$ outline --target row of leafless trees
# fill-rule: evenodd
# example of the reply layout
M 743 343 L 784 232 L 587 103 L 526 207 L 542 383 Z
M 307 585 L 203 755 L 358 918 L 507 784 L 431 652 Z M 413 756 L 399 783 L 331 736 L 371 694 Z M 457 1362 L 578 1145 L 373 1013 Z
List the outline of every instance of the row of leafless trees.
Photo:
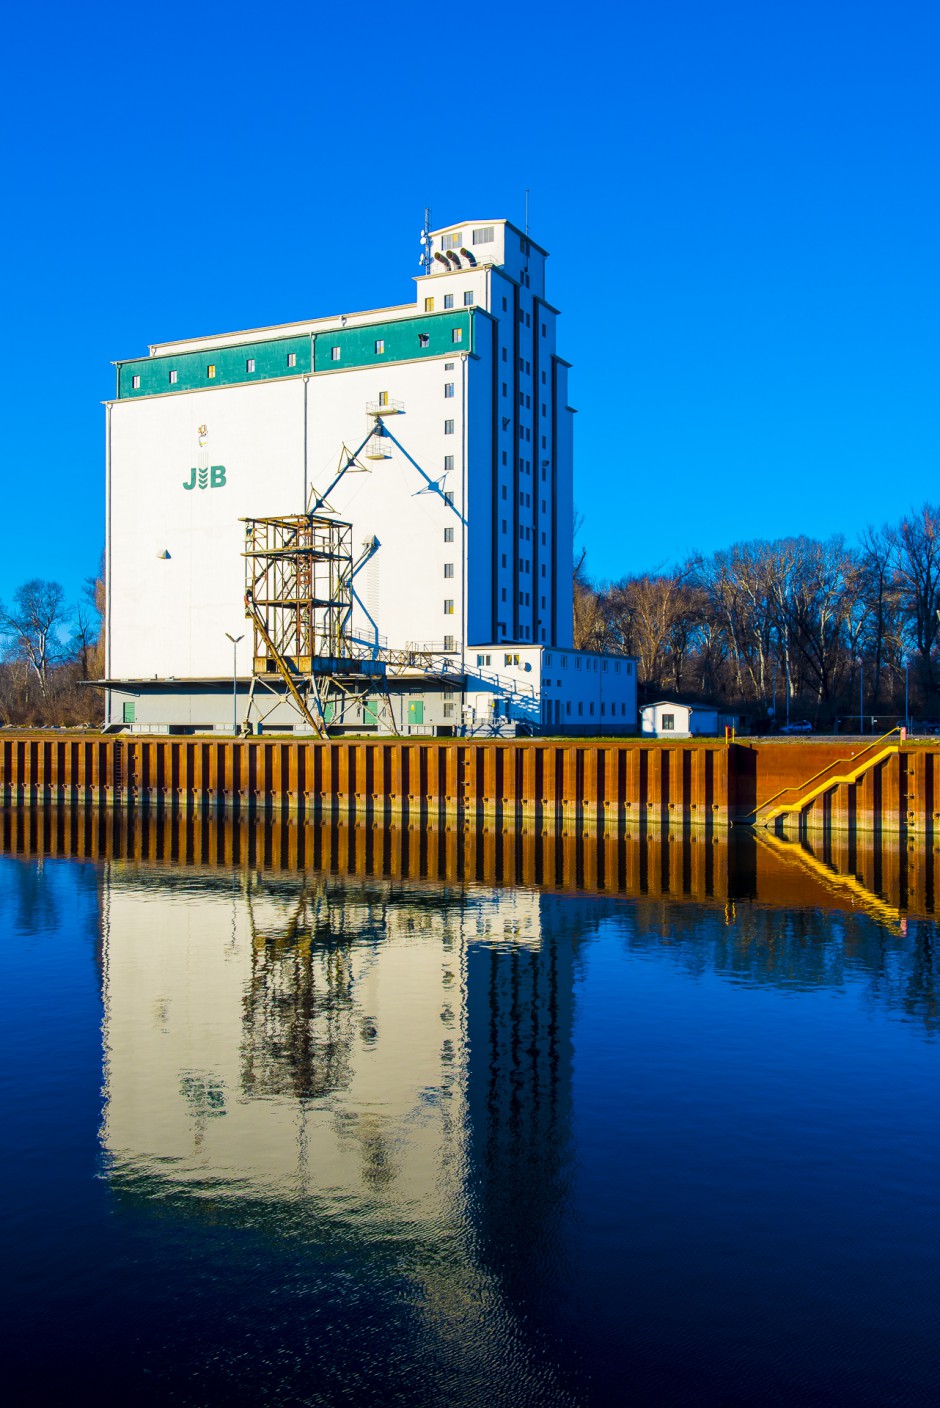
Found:
M 9 606 L 0 600 L 0 725 L 72 725 L 100 722 L 102 707 L 101 692 L 82 683 L 103 675 L 101 628 L 104 599 L 103 578 L 88 578 L 78 603 L 69 603 L 61 583 L 35 578 L 16 588 Z
M 781 718 L 789 691 L 791 713 L 820 721 L 860 714 L 860 690 L 865 714 L 903 713 L 906 681 L 910 681 L 911 711 L 921 718 L 940 716 L 940 621 L 940 507 L 926 504 L 894 525 L 868 529 L 855 545 L 838 535 L 824 542 L 804 537 L 739 543 L 709 556 L 695 556 L 675 568 L 632 575 L 605 586 L 590 583 L 582 565 L 575 579 L 575 644 L 638 656 L 640 681 L 649 694 L 680 694 L 750 710 L 756 717 Z

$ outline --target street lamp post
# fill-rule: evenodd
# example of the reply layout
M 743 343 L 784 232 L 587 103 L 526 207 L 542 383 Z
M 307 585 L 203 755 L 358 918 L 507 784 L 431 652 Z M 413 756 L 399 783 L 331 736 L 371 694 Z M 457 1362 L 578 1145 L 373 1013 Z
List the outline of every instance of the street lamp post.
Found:
M 904 666 L 905 670 L 905 728 L 908 735 L 910 734 L 909 688 L 909 660 L 905 658 Z
M 861 657 L 858 661 L 859 679 L 859 714 L 860 734 L 864 734 L 863 711 L 863 667 Z
M 244 637 L 240 635 L 236 637 L 227 632 L 224 634 L 233 643 L 233 736 L 237 736 L 238 732 L 237 705 L 237 645 Z

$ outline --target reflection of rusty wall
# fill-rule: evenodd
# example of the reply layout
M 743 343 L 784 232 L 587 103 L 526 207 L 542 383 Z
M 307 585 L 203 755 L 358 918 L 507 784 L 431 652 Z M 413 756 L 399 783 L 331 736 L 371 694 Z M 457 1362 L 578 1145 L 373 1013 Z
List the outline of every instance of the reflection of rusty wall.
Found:
M 682 899 L 721 905 L 743 899 L 785 907 L 797 905 L 829 910 L 861 910 L 892 924 L 905 915 L 935 916 L 940 908 L 940 848 L 910 839 L 899 847 L 897 835 L 863 836 L 837 831 L 819 833 L 802 845 L 747 828 L 709 835 L 689 829 L 641 828 L 615 836 L 585 832 L 563 835 L 506 829 L 335 823 L 287 816 L 271 822 L 257 816 L 232 817 L 218 814 L 138 813 L 121 809 L 39 808 L 0 812 L 0 853 L 73 856 L 170 868 L 179 861 L 190 866 L 292 873 L 309 872 L 442 883 L 523 886 L 556 893 Z M 271 982 L 279 962 L 302 963 L 302 938 L 320 922 L 301 912 L 297 919 L 294 945 L 265 938 L 256 959 L 260 981 Z M 310 972 L 310 983 L 328 980 Z

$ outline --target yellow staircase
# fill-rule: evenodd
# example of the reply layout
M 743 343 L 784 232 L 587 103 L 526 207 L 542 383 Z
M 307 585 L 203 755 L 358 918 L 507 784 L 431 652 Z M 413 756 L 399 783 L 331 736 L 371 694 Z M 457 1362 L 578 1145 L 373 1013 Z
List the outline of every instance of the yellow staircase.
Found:
M 837 759 L 827 765 L 804 783 L 785 787 L 757 807 L 755 818 L 768 827 L 777 817 L 790 812 L 801 811 L 819 796 L 839 785 L 856 783 L 862 775 L 889 757 L 899 753 L 901 729 L 895 728 L 870 744 L 853 758 Z M 839 768 L 849 768 L 843 772 L 832 772 Z M 780 802 L 787 794 L 796 794 Z

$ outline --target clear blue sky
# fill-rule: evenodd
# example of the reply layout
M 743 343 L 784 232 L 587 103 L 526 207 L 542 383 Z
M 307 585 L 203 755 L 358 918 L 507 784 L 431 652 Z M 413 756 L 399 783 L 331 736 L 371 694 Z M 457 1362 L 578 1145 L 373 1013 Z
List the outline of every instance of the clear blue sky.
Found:
M 16 7 L 5 19 L 2 260 L 4 500 L 7 516 L 0 596 L 31 575 L 58 577 L 73 595 L 96 566 L 103 542 L 103 408 L 113 386 L 111 359 L 145 354 L 149 342 L 409 300 L 425 202 L 437 223 L 504 215 L 520 222 L 529 186 L 532 236 L 551 251 L 549 297 L 563 311 L 559 350 L 574 363 L 576 490 L 592 572 L 609 579 L 748 537 L 855 532 L 940 493 L 938 484 L 940 16 L 936 3 L 869 4 L 862 0 L 542 6 L 493 11 L 367 4 L 290 6 Z

